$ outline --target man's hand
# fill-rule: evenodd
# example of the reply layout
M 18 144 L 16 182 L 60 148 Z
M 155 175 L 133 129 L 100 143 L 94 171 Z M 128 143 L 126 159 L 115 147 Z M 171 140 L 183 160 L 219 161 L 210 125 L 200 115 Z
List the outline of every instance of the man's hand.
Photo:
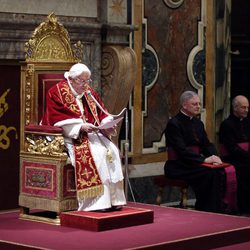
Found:
M 90 123 L 83 123 L 83 125 L 81 127 L 81 131 L 84 131 L 88 133 L 99 130 L 92 124 Z
M 204 161 L 205 163 L 220 164 L 222 163 L 221 159 L 219 159 L 221 158 L 215 155 L 211 155 L 213 156 L 207 157 Z

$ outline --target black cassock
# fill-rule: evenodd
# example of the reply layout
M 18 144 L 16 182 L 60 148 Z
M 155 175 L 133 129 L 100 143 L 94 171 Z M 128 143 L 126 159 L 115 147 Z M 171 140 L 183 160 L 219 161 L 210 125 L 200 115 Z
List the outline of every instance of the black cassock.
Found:
M 250 212 L 250 154 L 249 150 L 247 151 L 244 150 L 237 144 L 246 142 L 250 143 L 250 119 L 248 118 L 240 119 L 235 116 L 232 113 L 227 119 L 223 121 L 220 127 L 219 134 L 219 142 L 224 145 L 227 150 L 229 154 L 222 159 L 228 162 L 235 166 L 238 186 L 238 207 L 241 212 Z
M 174 150 L 176 154 L 176 159 L 167 161 L 165 165 L 165 174 L 169 178 L 173 178 L 185 180 L 192 188 L 196 197 L 196 202 L 195 207 L 197 210 L 214 212 L 223 212 L 223 198 L 225 191 L 225 185 L 226 177 L 224 169 L 218 168 L 208 168 L 200 165 L 206 157 L 213 155 L 217 155 L 217 151 L 215 147 L 208 139 L 203 123 L 197 118 L 191 118 L 179 112 L 174 118 L 170 119 L 165 130 L 166 142 L 167 147 Z M 199 148 L 200 152 L 196 152 L 191 148 L 195 146 Z

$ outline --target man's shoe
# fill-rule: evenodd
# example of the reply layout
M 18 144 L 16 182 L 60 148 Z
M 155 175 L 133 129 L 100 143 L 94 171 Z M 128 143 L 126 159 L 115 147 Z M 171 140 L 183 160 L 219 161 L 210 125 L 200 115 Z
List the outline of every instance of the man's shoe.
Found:
M 111 211 L 118 211 L 122 210 L 122 206 L 112 206 L 111 209 Z

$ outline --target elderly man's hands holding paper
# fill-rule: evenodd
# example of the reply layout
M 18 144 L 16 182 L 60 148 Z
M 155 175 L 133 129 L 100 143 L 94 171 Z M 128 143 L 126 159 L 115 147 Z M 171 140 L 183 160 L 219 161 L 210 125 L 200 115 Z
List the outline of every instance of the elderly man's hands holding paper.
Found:
M 86 131 L 84 132 L 90 133 L 98 130 L 98 128 L 94 125 L 90 123 L 83 123 L 81 127 L 81 131 Z

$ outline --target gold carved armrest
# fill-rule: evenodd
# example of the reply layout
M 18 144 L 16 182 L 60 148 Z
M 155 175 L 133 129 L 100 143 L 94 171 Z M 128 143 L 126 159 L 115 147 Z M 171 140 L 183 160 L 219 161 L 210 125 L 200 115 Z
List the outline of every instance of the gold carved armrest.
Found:
M 67 157 L 62 130 L 61 128 L 52 126 L 36 125 L 29 125 L 25 126 L 25 144 L 24 148 L 25 152 L 27 152 L 40 155 L 58 156 L 62 156 Z

